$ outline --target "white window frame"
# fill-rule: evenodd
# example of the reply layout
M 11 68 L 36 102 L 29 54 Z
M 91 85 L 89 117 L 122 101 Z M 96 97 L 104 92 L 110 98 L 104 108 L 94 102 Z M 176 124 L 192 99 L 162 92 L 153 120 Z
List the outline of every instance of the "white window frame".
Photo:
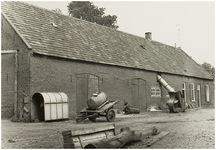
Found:
M 182 92 L 184 95 L 184 99 L 186 103 L 186 83 L 183 83 L 182 86 Z M 184 92 L 183 93 L 183 91 L 184 91 Z
M 201 104 L 201 85 L 199 83 L 197 86 L 197 95 L 198 97 L 197 98 L 199 106 L 200 108 Z
M 161 97 L 161 89 L 158 87 L 151 87 L 151 97 Z
M 194 83 L 191 83 L 191 101 L 194 102 L 195 102 L 195 96 Z
M 161 89 L 160 88 L 156 88 L 156 97 L 161 97 Z
M 155 97 L 156 95 L 156 88 L 155 87 L 151 87 L 151 97 Z
M 205 85 L 205 92 L 206 102 L 210 102 L 210 98 L 209 85 Z

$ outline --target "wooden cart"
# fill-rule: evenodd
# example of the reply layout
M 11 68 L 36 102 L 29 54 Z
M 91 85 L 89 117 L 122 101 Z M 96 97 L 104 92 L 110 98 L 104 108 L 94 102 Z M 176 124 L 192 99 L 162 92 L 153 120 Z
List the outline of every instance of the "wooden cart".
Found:
M 110 122 L 114 121 L 115 119 L 115 115 L 116 117 L 115 111 L 113 109 L 114 105 L 119 102 L 117 101 L 119 100 L 113 101 L 106 100 L 106 101 L 99 106 L 98 105 L 97 109 L 93 110 L 89 109 L 88 107 L 80 111 L 80 115 L 77 116 L 76 121 L 77 123 L 82 121 L 88 118 L 89 120 L 94 122 L 95 120 L 96 122 L 96 118 L 98 118 L 102 116 L 102 117 L 106 117 L 107 121 Z

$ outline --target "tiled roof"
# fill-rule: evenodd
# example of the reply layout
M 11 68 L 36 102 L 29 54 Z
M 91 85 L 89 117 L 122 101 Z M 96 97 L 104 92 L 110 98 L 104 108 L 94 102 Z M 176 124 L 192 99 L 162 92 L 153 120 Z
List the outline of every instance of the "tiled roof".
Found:
M 23 38 L 27 45 L 29 44 L 33 52 L 41 54 L 78 60 L 128 67 L 136 68 L 153 71 L 189 76 L 208 79 L 212 79 L 212 77 L 181 49 L 176 49 L 173 47 L 151 40 L 147 40 L 144 38 L 126 33 L 93 23 L 74 18 L 60 14 L 41 8 L 22 2 L 4 1 L 6 2 L 2 2 L 2 10 L 3 14 Z

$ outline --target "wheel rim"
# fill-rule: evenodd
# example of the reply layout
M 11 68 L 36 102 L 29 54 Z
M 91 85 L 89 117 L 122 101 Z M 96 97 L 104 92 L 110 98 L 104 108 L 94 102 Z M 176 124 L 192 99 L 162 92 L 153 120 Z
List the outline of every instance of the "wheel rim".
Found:
M 110 121 L 114 121 L 115 117 L 115 111 L 113 110 L 109 110 L 107 113 L 107 119 L 110 123 Z

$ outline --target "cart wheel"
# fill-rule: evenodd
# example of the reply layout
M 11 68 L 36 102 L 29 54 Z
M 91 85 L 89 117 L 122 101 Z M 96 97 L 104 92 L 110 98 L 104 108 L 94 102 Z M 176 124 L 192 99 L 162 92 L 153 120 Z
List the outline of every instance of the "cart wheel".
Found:
M 114 121 L 115 119 L 115 115 L 116 115 L 114 110 L 113 109 L 109 109 L 106 114 L 107 121 L 110 122 Z

